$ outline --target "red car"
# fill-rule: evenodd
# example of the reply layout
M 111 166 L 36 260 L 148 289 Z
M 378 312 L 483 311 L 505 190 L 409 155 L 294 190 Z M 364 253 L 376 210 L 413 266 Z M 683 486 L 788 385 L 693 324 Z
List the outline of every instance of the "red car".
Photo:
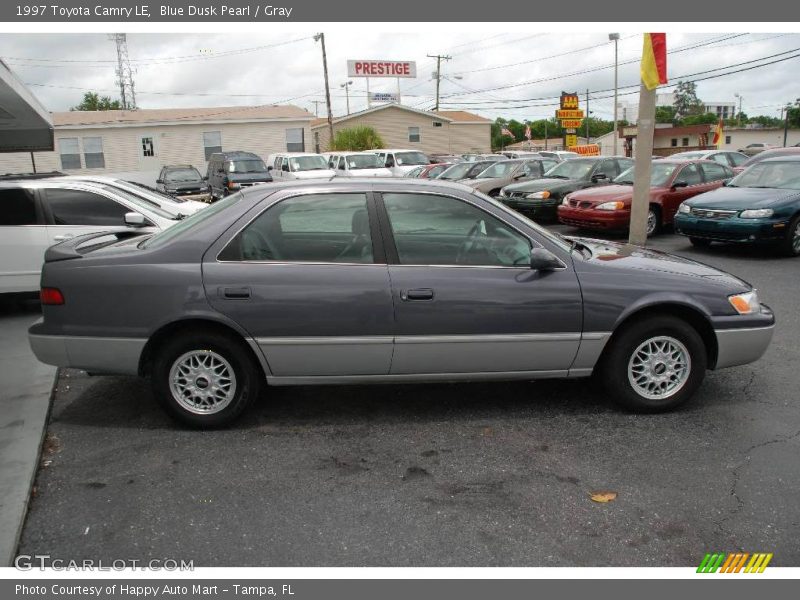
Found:
M 650 205 L 647 224 L 647 236 L 657 233 L 663 225 L 671 224 L 681 202 L 696 195 L 722 186 L 723 182 L 735 175 L 731 169 L 716 162 L 704 160 L 678 160 L 662 159 L 651 163 L 651 176 Z M 623 231 L 629 229 L 631 204 L 633 193 L 634 166 L 622 173 L 609 185 L 595 187 L 577 191 L 566 196 L 558 209 L 558 219 L 562 223 L 584 229 Z
M 426 178 L 435 179 L 446 169 L 455 163 L 434 163 L 436 164 L 423 165 L 412 170 L 405 174 L 404 177 L 413 178 Z

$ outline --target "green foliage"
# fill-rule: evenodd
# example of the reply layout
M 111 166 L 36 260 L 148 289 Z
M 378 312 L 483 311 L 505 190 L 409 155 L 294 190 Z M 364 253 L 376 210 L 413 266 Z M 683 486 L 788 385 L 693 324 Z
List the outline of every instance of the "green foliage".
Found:
M 700 114 L 686 117 L 680 120 L 682 125 L 716 124 L 717 124 L 719 120 L 719 116 L 715 114 L 711 113 L 703 113 L 705 114 Z
M 697 98 L 697 90 L 695 82 L 687 82 L 679 81 L 675 91 L 675 99 L 674 106 L 677 115 L 683 118 L 694 115 L 698 115 L 704 113 L 704 108 L 701 101 Z
M 796 128 L 800 127 L 800 105 L 788 109 L 788 121 L 789 127 Z
M 70 111 L 96 111 L 119 110 L 122 108 L 119 100 L 112 100 L 107 96 L 100 97 L 96 92 L 86 92 L 81 103 L 71 108 Z
M 668 123 L 677 124 L 678 118 L 677 120 L 676 110 L 674 106 L 657 106 L 655 113 L 655 123 Z
M 385 144 L 377 131 L 372 126 L 357 126 L 337 131 L 330 149 L 342 151 L 362 151 L 382 148 Z

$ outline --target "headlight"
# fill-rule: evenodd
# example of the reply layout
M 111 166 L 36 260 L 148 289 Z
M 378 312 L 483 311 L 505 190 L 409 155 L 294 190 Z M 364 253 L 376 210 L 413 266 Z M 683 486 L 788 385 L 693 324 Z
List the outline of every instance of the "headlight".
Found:
M 757 290 L 752 290 L 752 291 L 740 294 L 732 295 L 728 297 L 729 302 L 738 313 L 744 315 L 758 313 L 760 310 L 760 306 L 756 291 Z
M 620 210 L 624 209 L 625 205 L 623 201 L 614 201 L 610 202 L 606 202 L 599 205 L 595 207 L 596 209 L 609 211 Z
M 679 213 L 683 213 L 687 214 L 691 213 L 691 207 L 687 204 L 682 202 L 679 206 L 678 211 Z
M 539 192 L 535 192 L 527 195 L 527 198 L 532 199 L 546 199 L 550 197 L 550 192 L 548 191 L 541 191 Z
M 739 214 L 740 218 L 764 218 L 771 217 L 774 213 L 773 209 L 749 209 L 743 211 Z

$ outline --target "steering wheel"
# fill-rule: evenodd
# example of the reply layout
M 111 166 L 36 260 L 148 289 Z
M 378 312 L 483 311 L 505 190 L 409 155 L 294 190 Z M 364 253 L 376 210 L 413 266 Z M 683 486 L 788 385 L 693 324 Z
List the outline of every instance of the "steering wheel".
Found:
M 478 239 L 481 229 L 481 220 L 477 220 L 470 229 L 464 241 L 458 251 L 456 258 L 456 264 L 461 264 L 463 260 L 469 254 L 478 246 Z
M 242 240 L 242 255 L 245 260 L 279 260 L 280 256 L 273 244 L 260 232 L 254 228 L 250 228 L 245 231 Z M 252 245 L 257 247 L 259 256 L 250 258 L 245 255 L 245 245 Z M 249 244 L 246 239 L 250 236 L 256 237 L 256 244 Z

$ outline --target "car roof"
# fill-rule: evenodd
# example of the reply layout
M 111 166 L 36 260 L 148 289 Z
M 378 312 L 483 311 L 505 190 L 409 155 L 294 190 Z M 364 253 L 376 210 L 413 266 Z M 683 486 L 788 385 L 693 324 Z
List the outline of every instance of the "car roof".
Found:
M 788 155 L 781 156 L 777 156 L 770 158 L 768 158 L 760 162 L 800 162 L 800 153 L 795 153 Z
M 244 189 L 240 192 L 245 196 L 250 196 L 266 191 L 274 192 L 284 189 L 300 188 L 305 189 L 313 189 L 318 188 L 329 189 L 332 183 L 339 186 L 344 187 L 359 184 L 368 184 L 388 190 L 408 191 L 409 189 L 439 187 L 443 189 L 457 189 L 462 191 L 475 192 L 473 188 L 459 183 L 434 179 L 390 178 L 360 177 L 339 177 L 333 176 L 328 178 L 281 181 L 261 184 Z

